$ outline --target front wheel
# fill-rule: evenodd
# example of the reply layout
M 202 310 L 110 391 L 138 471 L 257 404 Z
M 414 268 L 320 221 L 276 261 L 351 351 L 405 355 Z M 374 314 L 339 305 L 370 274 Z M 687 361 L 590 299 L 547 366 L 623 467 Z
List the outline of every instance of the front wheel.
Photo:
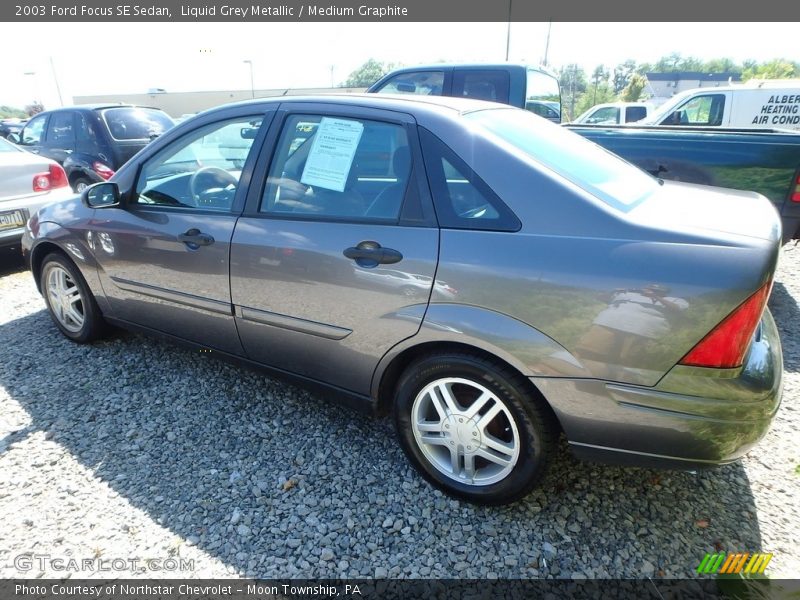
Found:
M 93 341 L 101 337 L 105 331 L 105 323 L 95 300 L 77 267 L 63 255 L 53 252 L 43 259 L 41 270 L 41 280 L 42 292 L 51 316 L 55 324 L 64 335 L 75 342 L 84 343 Z
M 412 363 L 404 373 L 398 385 L 394 407 L 395 424 L 402 447 L 416 469 L 430 482 L 447 493 L 478 504 L 497 505 L 515 501 L 531 491 L 543 474 L 558 430 L 552 415 L 519 374 L 483 357 L 466 353 L 431 354 Z
M 81 193 L 88 187 L 93 184 L 87 179 L 82 177 L 77 179 L 73 182 L 73 190 L 77 193 Z

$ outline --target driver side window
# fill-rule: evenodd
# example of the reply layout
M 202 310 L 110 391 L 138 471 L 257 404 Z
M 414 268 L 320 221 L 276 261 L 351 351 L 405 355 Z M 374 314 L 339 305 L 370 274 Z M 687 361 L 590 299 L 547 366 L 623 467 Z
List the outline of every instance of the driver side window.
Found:
M 208 125 L 175 141 L 144 164 L 138 179 L 136 203 L 140 205 L 227 211 L 231 209 L 241 173 L 261 122 L 261 117 L 247 117 Z

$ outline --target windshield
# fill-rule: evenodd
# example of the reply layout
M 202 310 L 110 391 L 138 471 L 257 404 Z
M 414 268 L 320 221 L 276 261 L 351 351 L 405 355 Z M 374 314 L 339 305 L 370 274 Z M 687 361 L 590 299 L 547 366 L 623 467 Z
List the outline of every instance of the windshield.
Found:
M 166 113 L 156 109 L 133 107 L 109 108 L 102 113 L 111 134 L 117 140 L 149 140 L 160 135 L 173 126 L 173 122 Z
M 479 110 L 465 115 L 468 119 L 561 176 L 575 184 L 611 206 L 621 210 L 627 210 L 641 201 L 657 188 L 657 180 L 636 167 L 577 134 L 524 111 L 513 109 Z

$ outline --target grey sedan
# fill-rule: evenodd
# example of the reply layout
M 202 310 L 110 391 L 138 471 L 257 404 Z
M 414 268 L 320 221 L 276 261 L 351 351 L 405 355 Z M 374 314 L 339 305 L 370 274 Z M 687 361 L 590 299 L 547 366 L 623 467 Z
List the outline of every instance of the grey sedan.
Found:
M 31 214 L 47 203 L 71 197 L 72 191 L 68 184 L 67 177 L 62 167 L 50 159 L 37 156 L 22 149 L 4 139 L 0 139 L 0 247 L 19 245 L 25 224 Z
M 378 414 L 391 412 L 404 453 L 428 481 L 453 495 L 483 504 L 514 502 L 536 486 L 562 432 L 576 454 L 589 459 L 693 469 L 737 460 L 765 434 L 781 400 L 782 356 L 776 327 L 766 307 L 781 241 L 780 221 L 768 200 L 756 194 L 659 181 L 586 140 L 525 111 L 472 99 L 346 96 L 262 100 L 220 107 L 187 120 L 149 145 L 106 182 L 92 186 L 80 198 L 43 208 L 31 219 L 22 246 L 58 330 L 77 343 L 101 338 L 108 324 L 159 334 L 312 386 L 326 396 Z

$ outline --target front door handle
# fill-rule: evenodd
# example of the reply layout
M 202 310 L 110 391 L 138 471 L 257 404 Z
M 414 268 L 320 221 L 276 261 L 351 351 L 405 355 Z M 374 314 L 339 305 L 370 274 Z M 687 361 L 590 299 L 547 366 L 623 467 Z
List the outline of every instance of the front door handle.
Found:
M 355 260 L 358 265 L 364 267 L 373 267 L 379 264 L 393 264 L 401 261 L 403 256 L 399 251 L 389 248 L 382 247 L 379 243 L 372 241 L 363 241 L 356 246 L 347 248 L 343 252 L 344 256 L 350 259 Z
M 182 234 L 177 235 L 177 240 L 185 244 L 190 248 L 195 249 L 201 246 L 207 246 L 213 244 L 215 240 L 210 234 L 202 233 L 199 229 L 193 228 Z

